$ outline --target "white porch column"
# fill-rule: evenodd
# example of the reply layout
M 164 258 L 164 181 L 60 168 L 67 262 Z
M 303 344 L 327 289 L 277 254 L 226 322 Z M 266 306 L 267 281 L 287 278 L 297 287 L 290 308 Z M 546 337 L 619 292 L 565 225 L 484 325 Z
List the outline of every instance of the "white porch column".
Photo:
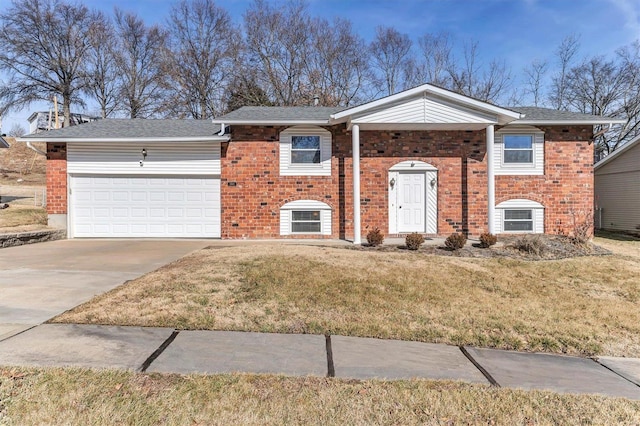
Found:
M 488 209 L 488 232 L 495 235 L 495 181 L 494 158 L 494 125 L 489 125 L 486 129 L 486 138 L 487 178 L 487 187 Z
M 359 147 L 360 143 L 359 130 L 359 125 L 352 125 L 352 155 L 353 187 L 353 218 L 354 238 L 353 243 L 357 245 L 361 244 L 361 220 L 360 216 L 361 212 L 360 205 L 360 151 Z

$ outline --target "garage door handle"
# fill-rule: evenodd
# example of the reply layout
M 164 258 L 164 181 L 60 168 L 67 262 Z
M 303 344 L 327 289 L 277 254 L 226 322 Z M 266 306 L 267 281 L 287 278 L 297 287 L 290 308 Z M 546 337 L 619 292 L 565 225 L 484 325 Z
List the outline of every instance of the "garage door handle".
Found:
M 403 208 L 401 207 L 403 206 L 399 206 L 399 209 Z

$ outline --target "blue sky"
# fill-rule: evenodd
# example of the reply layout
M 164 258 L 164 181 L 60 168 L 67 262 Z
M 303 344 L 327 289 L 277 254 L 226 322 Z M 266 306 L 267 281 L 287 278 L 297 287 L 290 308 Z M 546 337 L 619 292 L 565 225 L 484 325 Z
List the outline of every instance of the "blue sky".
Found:
M 351 20 L 357 32 L 369 42 L 377 25 L 392 26 L 405 33 L 415 40 L 424 33 L 445 31 L 451 34 L 454 45 L 460 47 L 465 42 L 472 40 L 479 42 L 479 52 L 484 63 L 493 59 L 504 60 L 515 76 L 521 77 L 523 68 L 535 59 L 551 59 L 553 52 L 565 36 L 573 34 L 580 36 L 580 57 L 596 54 L 608 56 L 613 55 L 616 49 L 640 38 L 640 0 L 397 0 L 393 1 L 381 0 L 364 1 L 348 0 L 308 0 L 312 15 L 328 18 L 339 17 Z M 171 1 L 155 0 L 84 0 L 87 6 L 111 13 L 115 7 L 135 12 L 149 23 L 163 23 L 168 15 Z M 240 24 L 244 12 L 253 0 L 218 0 L 217 4 L 229 11 L 235 21 Z M 32 109 L 48 109 L 47 105 L 33 105 L 29 111 L 12 112 L 3 118 L 2 131 L 7 132 L 15 121 L 27 128 L 26 119 Z M 10 0 L 0 0 L 0 10 L 10 5 Z

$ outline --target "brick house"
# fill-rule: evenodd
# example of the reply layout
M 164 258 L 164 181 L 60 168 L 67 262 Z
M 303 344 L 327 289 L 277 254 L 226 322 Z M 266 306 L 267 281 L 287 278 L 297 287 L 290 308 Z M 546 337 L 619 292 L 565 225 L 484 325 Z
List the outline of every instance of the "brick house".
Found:
M 244 107 L 212 121 L 176 120 L 105 120 L 25 137 L 20 140 L 48 142 L 47 194 L 50 225 L 67 228 L 69 237 L 206 237 L 236 239 L 245 238 L 342 238 L 359 243 L 368 230 L 377 227 L 390 236 L 416 232 L 432 235 L 528 232 L 533 233 L 570 233 L 576 212 L 591 211 L 593 204 L 593 125 L 618 122 L 607 118 L 531 107 L 502 108 L 427 84 L 353 108 L 301 107 Z

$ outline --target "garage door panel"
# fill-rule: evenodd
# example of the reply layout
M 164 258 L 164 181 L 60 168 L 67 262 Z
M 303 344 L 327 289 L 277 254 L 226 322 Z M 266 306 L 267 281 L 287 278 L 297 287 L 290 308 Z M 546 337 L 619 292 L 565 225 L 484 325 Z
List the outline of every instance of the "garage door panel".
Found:
M 71 176 L 71 202 L 70 203 L 73 237 L 184 237 L 199 238 L 220 236 L 220 184 L 218 177 L 166 177 L 144 176 L 120 177 L 98 176 Z

